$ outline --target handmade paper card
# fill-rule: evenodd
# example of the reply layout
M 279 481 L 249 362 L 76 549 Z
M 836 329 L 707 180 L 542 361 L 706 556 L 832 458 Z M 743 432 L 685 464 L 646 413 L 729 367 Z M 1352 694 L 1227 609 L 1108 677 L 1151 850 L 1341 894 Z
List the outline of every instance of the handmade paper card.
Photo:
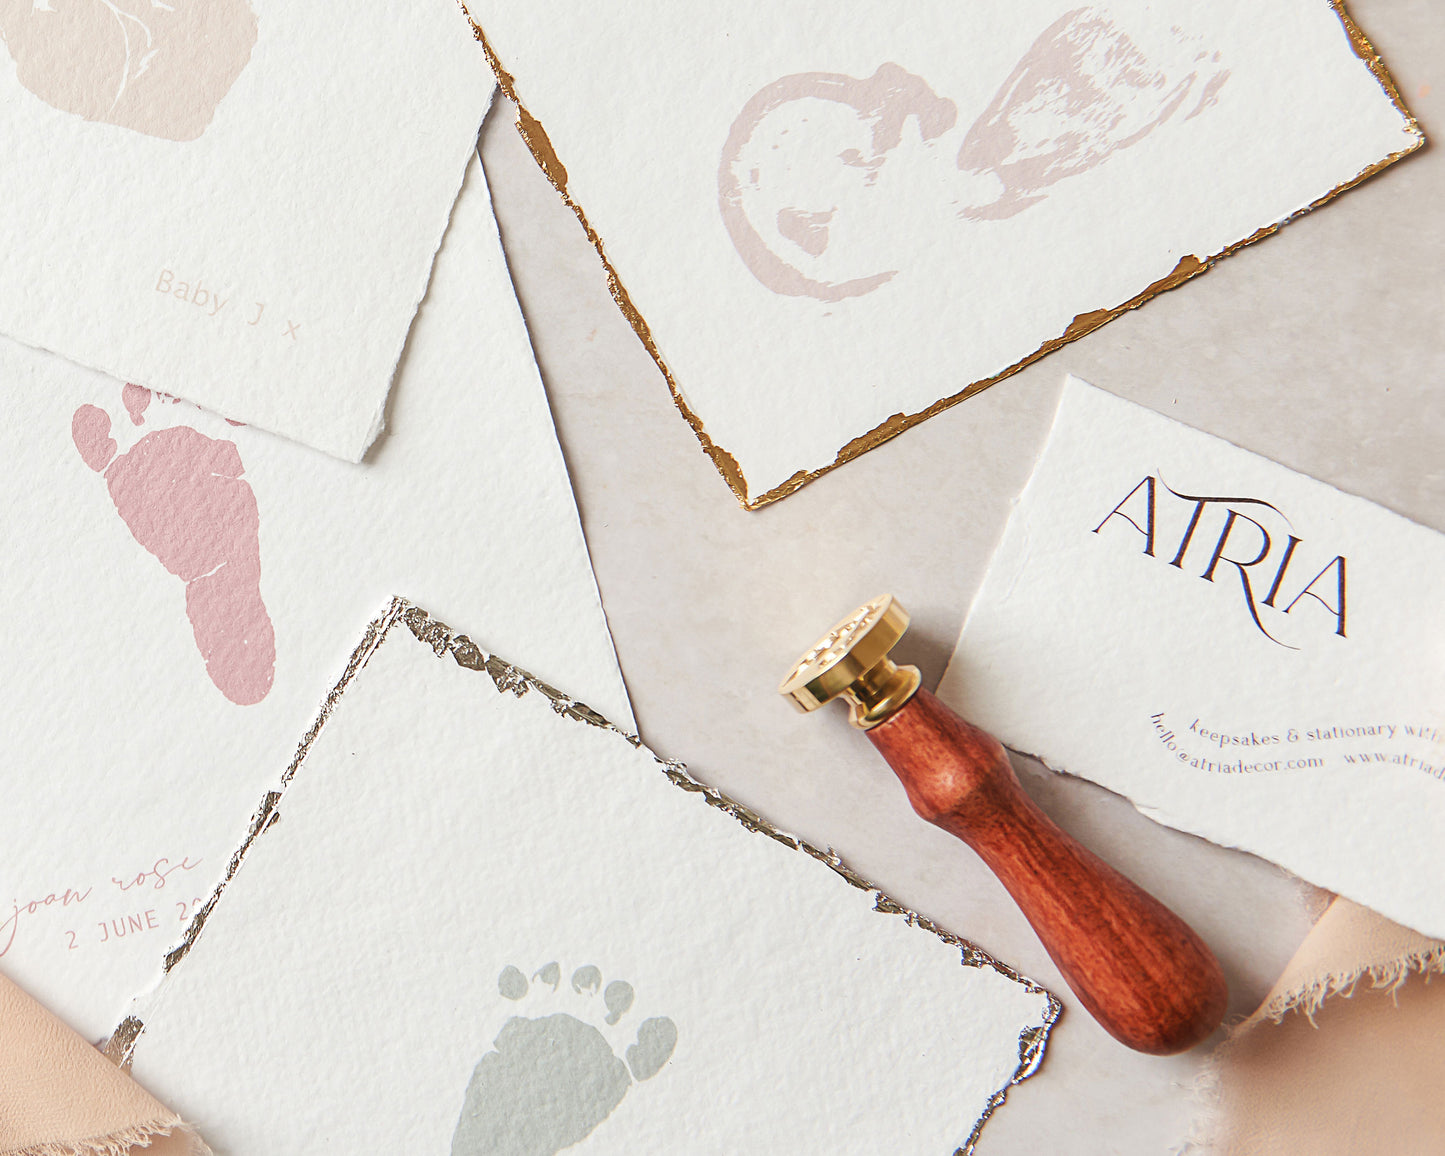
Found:
M 296 0 L 0 0 L 0 132 L 6 145 L 0 173 L 1 333 L 133 382 L 170 393 L 352 460 L 358 460 L 381 427 L 384 402 L 493 87 L 468 27 L 449 0 L 348 6 Z
M 415 588 L 458 622 L 477 622 L 487 644 L 529 650 L 534 670 L 626 724 L 630 716 L 547 404 L 506 270 L 480 164 L 474 158 L 395 390 L 389 432 L 365 466 L 350 465 L 0 339 L 0 389 L 9 417 L 0 436 L 9 489 L 0 509 L 0 535 L 10 556 L 0 578 L 0 658 L 4 671 L 4 808 L 12 834 L 0 863 L 0 967 L 86 1036 L 104 1037 L 157 972 L 160 956 L 222 874 L 264 785 L 289 764 L 298 738 L 354 646 L 356 633 L 398 583 Z
M 940 687 L 939 695 L 1010 746 L 1126 795 L 1145 813 L 1171 826 L 1259 855 L 1430 936 L 1445 936 L 1441 833 L 1445 828 L 1445 606 L 1439 596 L 1445 538 L 1402 517 L 1070 378 L 1043 454 L 1007 526 Z
M 1181 9 L 1138 1 L 987 0 L 890 6 L 855 1 L 821 7 L 810 0 L 748 0 L 713 20 L 666 0 L 577 6 L 562 0 L 464 0 L 485 37 L 500 83 L 523 107 L 521 126 L 546 172 L 578 211 L 613 274 L 612 291 L 672 384 L 678 404 L 740 499 L 752 507 L 775 498 L 1192 274 L 1423 143 L 1364 37 L 1329 0 L 1227 1 Z
M 557 708 L 555 693 L 398 599 L 369 632 L 308 738 L 282 794 L 266 798 L 236 870 L 172 957 L 164 984 L 139 1009 L 134 1074 L 175 1106 L 219 1152 L 304 1153 L 328 1150 L 494 1156 L 499 1154 L 812 1152 L 967 1153 L 1011 1084 L 1033 1073 L 1059 1006 L 1050 994 L 893 903 L 827 853 L 803 844 L 699 784 L 600 719 Z

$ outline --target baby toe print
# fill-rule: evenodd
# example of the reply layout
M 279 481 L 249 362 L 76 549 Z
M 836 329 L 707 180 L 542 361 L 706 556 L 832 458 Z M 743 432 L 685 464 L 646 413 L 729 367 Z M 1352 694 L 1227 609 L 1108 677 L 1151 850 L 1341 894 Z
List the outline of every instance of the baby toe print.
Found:
M 651 1079 L 669 1059 L 676 1046 L 677 1032 L 675 1024 L 667 1017 L 654 1017 L 645 1021 L 639 1026 L 636 1043 L 627 1049 L 626 1057 L 628 1066 L 635 1078 L 640 1081 Z
M 93 470 L 99 472 L 104 470 L 114 457 L 118 448 L 116 441 L 110 435 L 112 421 L 106 412 L 93 405 L 83 405 L 74 412 L 72 420 L 72 439 L 84 462 Z
M 569 985 L 561 985 L 561 967 L 554 961 L 537 970 L 530 981 L 518 967 L 508 965 L 497 978 L 499 995 L 536 1015 L 510 1017 L 473 1071 L 453 1138 L 451 1156 L 550 1156 L 585 1139 L 617 1108 L 632 1085 L 654 1078 L 674 1053 L 678 1036 L 676 1025 L 664 1016 L 643 1020 L 621 1058 L 598 1023 L 613 1029 L 632 1008 L 636 993 L 627 981 L 615 980 L 604 985 L 601 970 L 590 963 L 574 970 Z
M 135 384 L 128 383 L 123 386 L 122 393 L 122 402 L 130 417 L 132 424 L 138 426 L 144 424 L 144 413 L 148 409 L 152 396 L 151 391 Z
M 603 998 L 609 1013 L 605 1021 L 610 1025 L 616 1025 L 623 1014 L 630 1010 L 634 999 L 634 989 L 624 981 L 613 981 L 607 985 Z
M 584 991 L 595 993 L 601 986 L 601 973 L 599 969 L 591 964 L 576 970 L 572 977 L 572 985 L 574 992 L 580 993 Z
M 113 504 L 136 541 L 185 583 L 186 611 L 209 677 L 222 694 L 240 706 L 264 700 L 273 682 L 275 658 L 274 628 L 260 593 L 259 514 L 253 491 L 241 476 L 245 471 L 233 442 L 214 439 L 181 425 L 150 432 L 119 457 L 108 413 L 88 404 L 74 411 L 71 437 L 86 465 L 104 476 Z M 122 401 L 133 423 L 142 425 L 150 393 L 128 385 Z
M 498 983 L 500 993 L 506 998 L 512 1000 L 520 1000 L 528 991 L 528 982 L 525 976 L 514 966 L 508 965 L 500 975 Z

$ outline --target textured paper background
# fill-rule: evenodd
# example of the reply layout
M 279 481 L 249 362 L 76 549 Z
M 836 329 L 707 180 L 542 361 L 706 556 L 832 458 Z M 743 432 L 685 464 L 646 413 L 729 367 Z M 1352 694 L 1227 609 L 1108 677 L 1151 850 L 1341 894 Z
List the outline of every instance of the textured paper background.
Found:
M 1142 292 L 1273 226 L 1420 139 L 1355 51 L 1336 11 L 1324 0 L 1216 4 L 1169 16 L 1135 0 L 1084 7 L 1050 2 L 914 7 L 906 14 L 855 2 L 820 13 L 812 3 L 744 4 L 716 22 L 669 4 L 598 5 L 579 13 L 555 0 L 527 6 L 475 0 L 467 3 L 535 126 L 527 131 L 556 155 L 547 169 L 588 217 L 685 404 L 705 429 L 741 497 L 755 502 L 860 448 L 851 444 L 997 375 L 1051 342 L 1081 334 Z
M 356 461 L 379 430 L 385 398 L 493 86 L 470 31 L 449 0 L 364 5 L 344 11 L 315 0 L 216 0 L 162 5 L 140 0 L 39 4 L 6 0 L 0 11 L 0 116 L 7 157 L 0 175 L 0 249 L 7 271 L 0 288 L 0 332 Z
M 1445 543 L 1438 533 L 1071 378 L 1048 443 L 995 554 L 939 693 L 1009 745 L 1122 793 L 1159 821 L 1259 855 L 1428 935 L 1445 934 L 1445 903 L 1434 883 L 1445 816 L 1445 611 L 1437 597 Z M 1149 489 L 1154 491 L 1151 551 Z
M 134 1074 L 188 1116 L 212 1145 L 226 1151 L 313 1152 L 318 1142 L 345 1150 L 482 1153 L 560 1151 L 561 1124 L 578 1113 L 575 1092 L 603 1088 L 615 1069 L 619 1102 L 570 1152 L 808 1152 L 823 1147 L 946 1155 L 968 1143 L 998 1093 L 1032 1069 L 1057 1005 L 1047 994 L 896 913 L 879 913 L 877 892 L 854 886 L 807 852 L 742 824 L 683 775 L 611 728 L 558 715 L 546 698 L 412 610 L 407 624 L 390 625 L 334 706 L 280 801 L 278 820 L 256 839 L 190 948 L 142 1011 Z M 456 1130 L 465 1097 L 481 1123 Z M 632 1002 L 604 983 L 627 982 Z
M 474 159 L 398 381 L 389 432 L 365 466 L 351 466 L 265 433 L 232 426 L 187 404 L 152 400 L 133 426 L 118 382 L 0 340 L 0 388 L 13 418 L 0 437 L 11 492 L 0 508 L 0 535 L 13 557 L 5 571 L 0 656 L 4 666 L 5 808 L 13 833 L 0 876 L 0 967 L 87 1037 L 106 1036 L 221 873 L 265 785 L 281 773 L 363 626 L 395 584 L 408 583 L 458 623 L 490 623 L 478 641 L 528 650 L 538 676 L 561 681 L 625 725 L 631 718 L 545 399 L 505 268 L 480 166 Z M 274 637 L 274 667 L 261 654 L 215 682 L 188 618 L 187 597 L 259 557 L 259 580 L 239 581 L 201 617 L 234 631 L 259 600 Z M 150 455 L 159 468 L 142 500 L 126 499 L 136 530 L 120 517 L 105 478 L 89 469 L 72 441 L 72 416 L 86 405 L 108 414 L 118 450 L 111 476 L 132 456 Z M 228 447 L 244 469 L 240 479 L 218 476 Z M 176 447 L 213 453 L 194 468 Z M 253 630 L 252 653 L 266 640 Z

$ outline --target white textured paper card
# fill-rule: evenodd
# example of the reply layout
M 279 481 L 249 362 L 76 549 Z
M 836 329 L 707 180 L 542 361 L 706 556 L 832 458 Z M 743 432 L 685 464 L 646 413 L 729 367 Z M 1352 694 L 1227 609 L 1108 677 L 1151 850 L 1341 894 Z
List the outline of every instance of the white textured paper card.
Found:
M 967 1152 L 1010 1085 L 1034 1071 L 1059 1004 L 970 946 L 925 927 L 840 866 L 704 788 L 603 722 L 564 714 L 522 674 L 398 599 L 370 631 L 268 821 L 157 992 L 142 1003 L 134 1075 L 183 1113 L 219 1151 L 304 1154 L 326 1150 L 482 1156 L 593 1153 Z
M 6 154 L 0 173 L 1 332 L 115 376 L 195 401 L 214 410 L 356 461 L 379 431 L 385 399 L 493 87 L 469 28 L 450 0 L 335 5 L 308 0 L 2 0 L 0 9 L 0 130 Z
M 489 41 L 501 79 L 528 112 L 522 124 L 546 168 L 599 236 L 636 326 L 670 374 L 679 399 L 740 498 L 754 504 L 776 497 L 1033 357 L 1108 320 L 1114 310 L 1200 270 L 1209 259 L 1253 239 L 1424 140 L 1330 0 L 1225 1 L 1182 8 L 1132 0 L 1083 5 L 1055 0 L 934 1 L 900 7 L 853 0 L 821 7 L 810 0 L 745 0 L 713 19 L 668 0 L 575 4 L 562 0 L 465 0 Z
M 1014 510 L 941 685 L 940 696 L 1010 746 L 1126 795 L 1147 814 L 1167 824 L 1258 855 L 1433 937 L 1445 936 L 1441 835 L 1445 828 L 1445 605 L 1439 597 L 1445 537 L 1374 505 L 1070 378 L 1044 453 Z
M 160 956 L 223 873 L 264 785 L 278 777 L 365 624 L 399 583 L 418 590 L 457 622 L 486 626 L 479 643 L 527 649 L 539 677 L 562 680 L 594 707 L 626 722 L 630 716 L 547 404 L 506 270 L 480 164 L 474 158 L 399 377 L 389 432 L 365 465 L 351 465 L 118 382 L 0 338 L 0 390 L 9 418 L 0 434 L 8 491 L 0 510 L 0 535 L 10 556 L 0 581 L 0 662 L 3 666 L 4 807 L 12 834 L 0 863 L 0 967 L 91 1039 L 110 1033 L 134 994 L 156 978 Z

